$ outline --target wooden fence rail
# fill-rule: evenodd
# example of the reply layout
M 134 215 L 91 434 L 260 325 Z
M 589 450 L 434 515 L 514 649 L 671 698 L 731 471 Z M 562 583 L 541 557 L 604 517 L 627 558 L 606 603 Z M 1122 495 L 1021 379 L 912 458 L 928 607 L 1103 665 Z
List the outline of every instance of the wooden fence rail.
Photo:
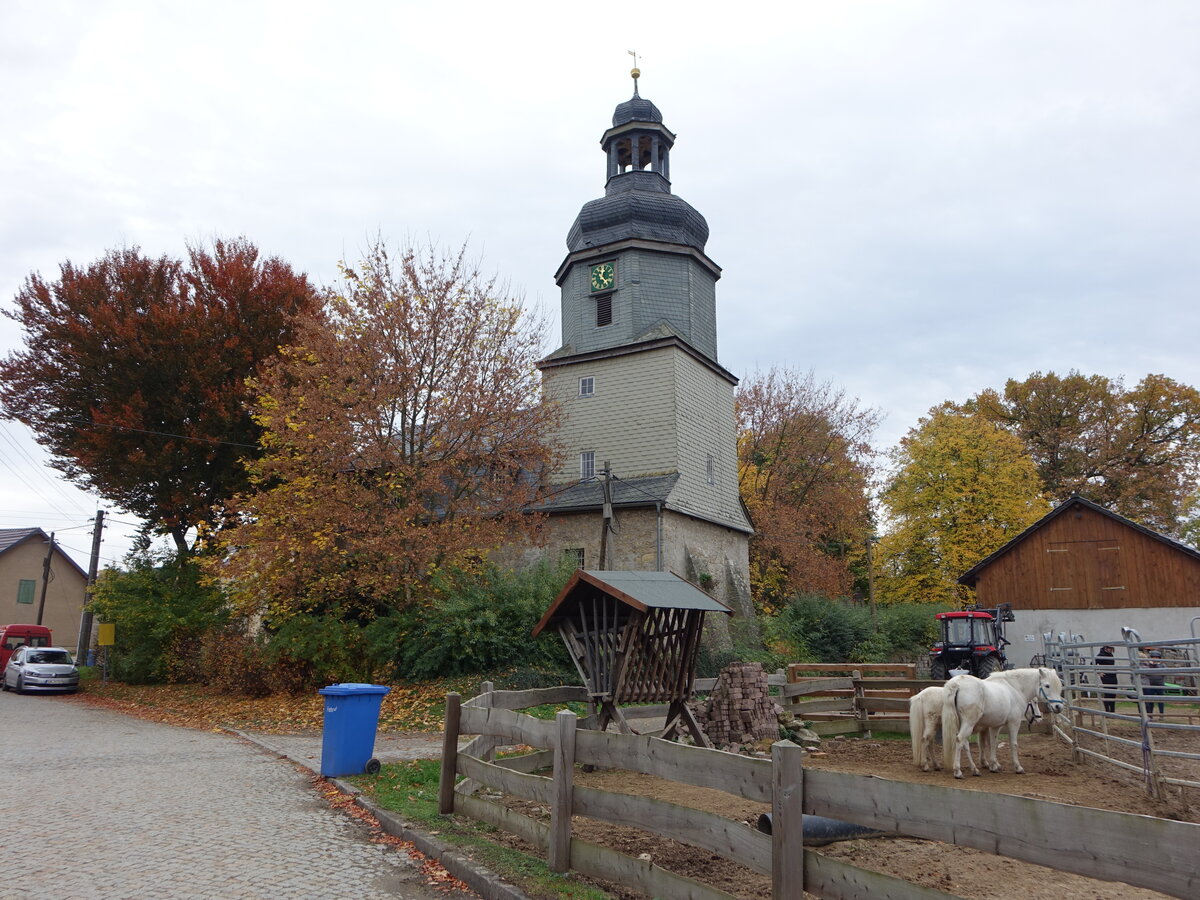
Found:
M 1200 841 L 1200 825 L 1072 806 L 1019 797 L 804 769 L 802 750 L 785 740 L 774 744 L 770 761 L 677 744 L 646 736 L 632 736 L 581 729 L 575 714 L 563 709 L 552 723 L 515 712 L 513 706 L 541 693 L 493 691 L 462 704 L 458 694 L 447 695 L 445 740 L 439 797 L 441 812 L 467 815 L 514 833 L 546 851 L 550 866 L 612 880 L 654 897 L 728 900 L 729 895 L 691 879 L 571 836 L 571 816 L 578 815 L 633 826 L 704 849 L 772 877 L 773 898 L 798 898 L 803 890 L 824 898 L 880 897 L 945 898 L 952 896 L 832 860 L 802 847 L 802 813 L 826 816 L 886 832 L 955 843 L 1068 872 L 1129 883 L 1179 897 L 1200 897 L 1200 873 L 1192 861 Z M 769 806 L 774 813 L 770 836 L 724 817 L 659 800 L 591 789 L 573 784 L 576 765 L 641 772 L 672 781 L 721 790 Z M 456 776 L 550 808 L 549 825 L 455 788 Z M 489 763 L 458 747 L 459 734 L 476 734 L 493 744 L 527 744 L 541 751 Z M 530 773 L 550 767 L 551 777 Z

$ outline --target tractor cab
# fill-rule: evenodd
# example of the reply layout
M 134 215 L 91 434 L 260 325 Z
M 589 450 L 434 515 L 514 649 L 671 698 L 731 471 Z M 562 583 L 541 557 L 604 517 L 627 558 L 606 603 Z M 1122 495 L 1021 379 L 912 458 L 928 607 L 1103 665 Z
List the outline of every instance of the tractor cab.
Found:
M 993 672 L 1009 667 L 1004 647 L 1010 642 L 1004 637 L 1003 623 L 1015 620 L 1010 605 L 1004 605 L 994 610 L 973 609 L 935 614 L 940 626 L 940 639 L 930 651 L 930 677 L 935 680 L 946 680 L 953 670 L 965 671 L 980 678 L 985 678 Z

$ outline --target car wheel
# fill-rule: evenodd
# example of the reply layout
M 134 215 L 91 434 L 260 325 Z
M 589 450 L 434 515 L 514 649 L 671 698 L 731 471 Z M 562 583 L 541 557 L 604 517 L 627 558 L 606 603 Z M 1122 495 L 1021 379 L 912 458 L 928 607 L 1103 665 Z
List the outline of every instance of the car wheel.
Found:
M 19 695 L 24 694 L 23 678 L 19 674 L 16 681 L 15 692 Z

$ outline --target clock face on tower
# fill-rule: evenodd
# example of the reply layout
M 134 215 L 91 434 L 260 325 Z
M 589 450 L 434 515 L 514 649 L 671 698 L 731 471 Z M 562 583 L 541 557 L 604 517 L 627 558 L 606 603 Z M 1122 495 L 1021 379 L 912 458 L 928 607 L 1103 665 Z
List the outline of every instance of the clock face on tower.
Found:
M 592 266 L 590 270 L 590 288 L 592 292 L 611 289 L 615 283 L 615 267 L 613 262 L 609 261 Z

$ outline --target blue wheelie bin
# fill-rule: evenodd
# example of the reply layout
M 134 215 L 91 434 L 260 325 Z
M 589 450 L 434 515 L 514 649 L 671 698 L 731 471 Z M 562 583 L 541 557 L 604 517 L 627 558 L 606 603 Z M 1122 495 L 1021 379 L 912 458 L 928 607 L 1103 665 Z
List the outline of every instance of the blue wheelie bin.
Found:
M 324 709 L 321 776 L 334 777 L 378 772 L 380 763 L 372 757 L 382 699 L 391 689 L 387 686 L 358 683 L 339 683 L 320 689 L 318 693 L 324 696 Z

